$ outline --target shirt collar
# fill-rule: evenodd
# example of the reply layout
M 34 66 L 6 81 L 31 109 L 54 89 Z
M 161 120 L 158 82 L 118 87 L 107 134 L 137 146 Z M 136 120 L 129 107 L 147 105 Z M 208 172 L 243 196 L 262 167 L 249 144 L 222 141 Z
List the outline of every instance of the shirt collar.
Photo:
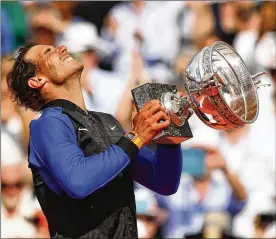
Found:
M 56 99 L 51 101 L 46 104 L 45 105 L 43 108 L 44 111 L 46 108 L 53 107 L 60 107 L 64 109 L 66 109 L 72 111 L 77 111 L 83 114 L 88 115 L 87 113 L 78 106 L 72 102 L 64 99 Z

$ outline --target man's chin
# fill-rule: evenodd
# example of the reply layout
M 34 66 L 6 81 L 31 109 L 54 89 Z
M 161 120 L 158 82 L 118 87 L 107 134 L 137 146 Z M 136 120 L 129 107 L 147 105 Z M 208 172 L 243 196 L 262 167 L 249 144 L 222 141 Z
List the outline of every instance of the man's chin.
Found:
M 84 68 L 83 64 L 79 63 L 80 64 L 74 64 L 74 66 L 72 66 L 71 71 L 67 73 L 65 77 L 65 81 L 66 81 L 72 78 L 80 78 L 83 70 Z
M 84 68 L 84 66 L 81 62 L 79 66 L 79 71 L 81 71 L 82 72 Z
M 82 72 L 84 68 L 84 66 L 81 62 L 77 61 L 76 61 L 73 67 L 72 65 L 72 68 L 75 69 L 75 72 Z

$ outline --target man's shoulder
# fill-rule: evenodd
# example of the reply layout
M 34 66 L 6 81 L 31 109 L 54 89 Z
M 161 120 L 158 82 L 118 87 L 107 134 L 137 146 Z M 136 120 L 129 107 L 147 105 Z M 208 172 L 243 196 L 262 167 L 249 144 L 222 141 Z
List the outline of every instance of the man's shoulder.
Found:
M 101 120 L 109 122 L 113 122 L 114 123 L 119 124 L 119 123 L 116 118 L 112 115 L 108 113 L 101 112 L 95 111 L 89 111 L 89 115 L 90 113 L 93 117 L 94 116 L 98 117 Z
M 116 120 L 115 117 L 108 113 L 101 112 L 97 111 L 89 111 L 88 110 L 89 114 L 94 115 L 101 117 L 105 117 L 114 118 L 112 119 Z
M 106 113 L 93 111 L 89 111 L 89 114 L 92 114 L 95 118 L 95 116 L 106 125 L 113 130 L 116 126 L 119 131 L 123 131 L 123 129 L 121 125 L 113 115 Z
M 53 108 L 47 108 L 41 113 L 40 117 L 36 119 L 31 121 L 30 125 L 30 129 L 39 128 L 52 128 L 50 127 L 55 125 L 53 124 L 70 124 L 70 120 L 68 116 L 62 113 L 62 108 L 60 107 L 55 107 Z

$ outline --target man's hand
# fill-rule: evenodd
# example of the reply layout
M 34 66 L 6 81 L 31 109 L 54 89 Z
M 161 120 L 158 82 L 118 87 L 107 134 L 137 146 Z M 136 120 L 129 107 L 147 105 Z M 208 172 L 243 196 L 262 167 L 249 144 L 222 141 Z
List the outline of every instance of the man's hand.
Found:
M 145 145 L 149 144 L 154 137 L 163 129 L 168 127 L 170 123 L 170 118 L 166 115 L 165 110 L 161 105 L 160 101 L 158 100 L 151 100 L 142 107 L 138 113 L 136 113 L 133 119 L 132 124 L 132 130 L 138 134 L 141 138 L 143 140 L 144 144 Z

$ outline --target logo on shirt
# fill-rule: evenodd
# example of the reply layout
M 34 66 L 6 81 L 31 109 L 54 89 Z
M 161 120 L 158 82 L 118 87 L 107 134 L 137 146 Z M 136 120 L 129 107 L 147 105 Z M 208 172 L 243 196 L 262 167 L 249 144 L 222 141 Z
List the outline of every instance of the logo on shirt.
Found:
M 112 127 L 110 126 L 109 126 L 111 130 L 114 130 L 116 127 L 116 125 Z
M 77 130 L 82 131 L 88 131 L 89 133 L 88 129 L 84 128 L 80 128 Z

